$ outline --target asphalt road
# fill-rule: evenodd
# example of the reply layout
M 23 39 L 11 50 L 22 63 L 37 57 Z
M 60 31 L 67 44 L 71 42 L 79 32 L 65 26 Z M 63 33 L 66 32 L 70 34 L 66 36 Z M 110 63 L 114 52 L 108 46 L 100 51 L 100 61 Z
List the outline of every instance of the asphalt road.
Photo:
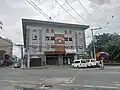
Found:
M 108 66 L 103 70 L 98 69 L 100 68 L 95 68 L 77 69 L 68 68 L 64 68 L 40 69 L 25 69 L 27 70 L 19 69 L 13 69 L 12 66 L 10 66 L 8 67 L 0 68 L 0 90 L 25 90 L 22 88 L 39 88 L 40 90 L 44 89 L 55 90 L 120 90 L 120 66 L 114 66 L 108 67 Z M 33 89 L 29 89 L 27 90 L 31 90 Z

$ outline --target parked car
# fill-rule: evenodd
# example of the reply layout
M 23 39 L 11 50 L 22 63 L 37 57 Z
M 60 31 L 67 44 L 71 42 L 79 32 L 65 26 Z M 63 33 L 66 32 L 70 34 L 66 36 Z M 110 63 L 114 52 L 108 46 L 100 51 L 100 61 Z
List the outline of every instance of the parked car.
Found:
M 18 63 L 17 62 L 14 66 L 14 68 L 20 68 L 22 66 Z
M 86 59 L 87 68 L 88 67 L 96 67 L 96 60 L 94 59 Z
M 96 67 L 100 67 L 100 61 L 97 60 L 96 63 Z
M 83 68 L 87 67 L 86 60 L 84 59 L 77 59 L 79 60 L 74 60 L 72 64 L 72 67 L 77 68 Z

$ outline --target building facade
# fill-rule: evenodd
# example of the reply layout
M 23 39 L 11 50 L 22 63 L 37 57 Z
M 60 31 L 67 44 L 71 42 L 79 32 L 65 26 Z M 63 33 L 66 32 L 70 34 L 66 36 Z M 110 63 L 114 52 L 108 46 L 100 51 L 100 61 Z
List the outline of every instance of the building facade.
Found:
M 85 31 L 83 31 L 90 27 L 89 26 L 83 25 L 70 24 L 64 23 L 52 22 L 44 21 L 34 20 L 26 19 L 22 19 L 23 31 L 24 44 L 26 52 L 26 54 L 29 54 L 30 58 L 30 66 L 34 66 L 49 65 L 58 65 L 69 64 L 75 59 L 79 58 L 79 56 L 85 52 L 85 46 L 86 48 L 85 39 Z
M 0 60 L 3 60 L 10 61 L 11 59 L 13 47 L 12 41 L 11 40 L 0 37 Z

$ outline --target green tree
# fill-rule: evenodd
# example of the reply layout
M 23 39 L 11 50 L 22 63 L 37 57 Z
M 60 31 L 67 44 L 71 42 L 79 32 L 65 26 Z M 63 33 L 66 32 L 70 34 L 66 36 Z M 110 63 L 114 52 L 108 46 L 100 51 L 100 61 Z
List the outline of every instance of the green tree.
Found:
M 116 33 L 112 34 L 108 33 L 104 33 L 100 35 L 95 35 L 95 45 L 96 53 L 99 52 L 105 52 L 109 53 L 109 59 L 111 59 L 111 60 L 120 62 L 120 46 L 119 48 L 120 44 L 120 35 L 119 35 Z M 89 53 L 92 49 L 93 51 L 92 43 L 90 43 L 88 47 Z

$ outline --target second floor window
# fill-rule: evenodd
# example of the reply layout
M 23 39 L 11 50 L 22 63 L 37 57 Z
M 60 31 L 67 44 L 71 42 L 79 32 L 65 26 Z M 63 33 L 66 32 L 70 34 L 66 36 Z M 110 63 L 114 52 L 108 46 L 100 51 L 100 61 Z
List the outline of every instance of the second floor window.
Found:
M 33 40 L 37 40 L 37 36 L 35 34 L 33 37 Z
M 67 31 L 65 31 L 65 34 L 67 34 Z
M 55 40 L 55 37 L 51 37 L 51 40 Z
M 46 33 L 49 33 L 49 29 L 46 29 Z
M 68 41 L 68 38 L 67 37 L 63 38 L 66 40 L 64 41 Z
M 46 38 L 46 40 L 50 40 L 50 37 L 46 36 L 45 40 Z
M 54 33 L 54 29 L 51 29 L 51 33 Z
M 83 46 L 81 45 L 80 44 L 79 49 L 83 49 Z
M 72 38 L 69 38 L 69 41 L 72 41 Z
M 69 33 L 72 34 L 72 31 L 70 29 Z

